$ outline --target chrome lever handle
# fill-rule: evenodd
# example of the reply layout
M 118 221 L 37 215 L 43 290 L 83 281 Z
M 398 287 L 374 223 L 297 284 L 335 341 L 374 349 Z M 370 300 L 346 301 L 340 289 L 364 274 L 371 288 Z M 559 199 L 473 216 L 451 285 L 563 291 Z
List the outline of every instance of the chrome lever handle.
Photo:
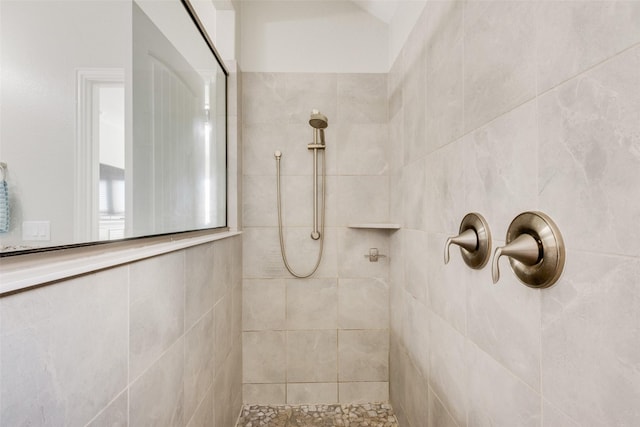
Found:
M 447 239 L 444 249 L 444 261 L 446 265 L 450 259 L 449 253 L 451 244 L 459 245 L 463 261 L 470 267 L 474 269 L 480 269 L 484 267 L 490 258 L 491 252 L 491 235 L 488 225 L 485 220 L 480 214 L 474 213 L 470 213 L 465 216 L 461 222 L 458 236 L 451 237 Z
M 448 264 L 450 260 L 450 249 L 451 243 L 462 247 L 469 251 L 475 250 L 478 246 L 478 237 L 474 229 L 469 228 L 457 236 L 448 238 L 445 245 L 444 250 L 444 263 Z
M 492 277 L 494 285 L 498 282 L 500 277 L 499 264 L 500 257 L 504 255 L 515 259 L 529 266 L 536 264 L 539 260 L 541 256 L 541 249 L 536 239 L 528 234 L 521 234 L 511 242 L 504 246 L 496 248 L 493 259 L 492 266 Z

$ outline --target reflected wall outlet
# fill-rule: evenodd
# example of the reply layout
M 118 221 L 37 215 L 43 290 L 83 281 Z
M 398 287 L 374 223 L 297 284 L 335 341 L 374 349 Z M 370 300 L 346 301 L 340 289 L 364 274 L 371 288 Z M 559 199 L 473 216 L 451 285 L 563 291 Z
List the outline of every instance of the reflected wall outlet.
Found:
M 50 221 L 24 221 L 22 224 L 22 241 L 50 241 Z

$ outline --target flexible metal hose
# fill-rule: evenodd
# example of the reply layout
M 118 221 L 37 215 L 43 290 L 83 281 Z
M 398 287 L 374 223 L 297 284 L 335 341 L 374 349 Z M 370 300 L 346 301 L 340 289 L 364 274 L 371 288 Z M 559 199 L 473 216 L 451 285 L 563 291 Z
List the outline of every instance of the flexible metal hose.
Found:
M 324 238 L 325 212 L 326 178 L 326 171 L 324 150 L 322 150 L 322 203 L 321 220 L 320 241 L 320 245 L 318 257 L 316 263 L 311 272 L 307 274 L 302 274 L 296 273 L 288 263 L 283 233 L 281 199 L 281 183 L 280 160 L 280 156 L 276 155 L 277 181 L 277 198 L 278 216 L 279 236 L 281 253 L 285 266 L 291 275 L 297 278 L 306 278 L 311 276 L 318 268 L 322 258 Z M 314 174 L 317 174 L 317 170 L 314 170 Z

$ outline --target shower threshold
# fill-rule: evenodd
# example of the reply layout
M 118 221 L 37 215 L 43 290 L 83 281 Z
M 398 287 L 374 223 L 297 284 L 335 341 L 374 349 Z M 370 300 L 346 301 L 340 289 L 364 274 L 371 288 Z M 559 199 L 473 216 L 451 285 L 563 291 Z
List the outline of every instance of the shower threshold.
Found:
M 241 412 L 236 427 L 339 427 L 398 427 L 398 423 L 390 403 L 362 403 L 360 404 L 316 404 L 294 405 L 244 405 Z

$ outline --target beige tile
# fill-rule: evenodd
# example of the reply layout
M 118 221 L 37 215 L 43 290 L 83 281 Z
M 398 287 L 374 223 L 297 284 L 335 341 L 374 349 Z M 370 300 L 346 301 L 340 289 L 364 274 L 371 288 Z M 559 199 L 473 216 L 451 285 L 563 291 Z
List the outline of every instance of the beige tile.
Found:
M 310 234 L 310 229 L 313 223 L 313 179 L 311 174 L 307 176 L 294 175 L 294 176 L 282 176 L 282 207 L 283 225 L 286 227 L 304 227 L 308 229 Z M 336 226 L 338 207 L 338 183 L 339 177 L 333 176 L 325 176 L 325 183 L 326 187 L 325 200 L 326 209 L 322 207 L 322 178 L 318 177 L 318 213 L 318 225 L 320 226 L 323 214 L 325 221 L 325 227 L 332 227 Z
M 105 408 L 92 420 L 87 425 L 87 427 L 124 427 L 128 425 L 128 390 L 125 390 Z
M 536 19 L 538 30 L 537 38 L 539 93 L 543 93 L 554 86 L 609 58 L 640 41 L 640 3 L 633 1 L 579 1 L 573 2 L 549 1 L 538 4 Z
M 213 313 L 213 327 L 214 339 L 213 348 L 216 373 L 220 369 L 222 364 L 231 350 L 234 338 L 232 324 L 232 294 L 227 294 L 214 306 Z
M 286 339 L 285 332 L 267 331 L 261 331 L 259 332 L 243 332 L 243 344 L 242 348 L 243 354 L 243 382 L 248 383 L 281 383 L 285 382 L 286 365 Z
M 286 107 L 289 123 L 307 123 L 312 109 L 316 109 L 329 118 L 329 125 L 332 126 L 338 120 L 337 113 L 337 75 L 333 73 L 284 73 Z
M 581 425 L 570 418 L 565 414 L 560 411 L 547 402 L 543 400 L 543 421 L 542 425 L 545 427 L 578 427 Z
M 426 57 L 424 47 L 421 42 L 413 41 L 415 47 L 408 43 L 402 53 L 405 66 L 405 71 L 403 83 L 403 144 L 404 163 L 405 165 L 417 159 L 421 159 L 426 155 L 428 148 L 426 137 L 426 125 L 425 121 L 426 113 Z
M 147 426 L 156 425 L 183 425 L 184 409 L 183 375 L 184 363 L 184 340 L 181 338 L 172 346 L 141 376 L 130 387 L 130 393 L 129 424 L 138 426 L 143 425 Z
M 286 75 L 282 73 L 252 73 L 246 72 L 242 74 L 242 99 L 243 123 L 248 124 L 265 123 L 286 124 L 288 120 L 285 82 L 286 84 Z
M 385 123 L 387 119 L 386 91 L 386 74 L 339 74 L 337 78 L 338 101 L 337 104 L 337 115 L 342 122 L 355 123 Z
M 289 383 L 287 386 L 287 403 L 290 404 L 317 403 L 336 403 L 338 400 L 338 383 Z
M 383 402 L 387 402 L 389 398 L 389 382 L 348 382 L 346 383 L 339 383 L 339 399 L 340 403 L 362 403 Z
M 388 276 L 389 252 L 389 245 L 387 236 L 385 231 L 358 229 L 340 229 L 338 233 L 339 240 L 338 245 L 339 258 L 338 261 L 338 270 L 340 278 L 381 278 L 386 280 Z M 387 257 L 380 257 L 378 262 L 370 262 L 368 257 L 363 256 L 369 253 L 370 248 L 378 248 L 380 254 L 387 255 Z
M 533 100 L 513 110 L 465 137 L 462 142 L 465 150 L 472 150 L 472 155 L 463 156 L 465 175 L 464 186 L 466 194 L 465 204 L 482 214 L 490 225 L 496 239 L 503 239 L 506 231 L 513 218 L 520 213 L 535 208 L 538 204 L 538 183 L 536 179 L 538 164 L 535 160 L 538 152 L 538 140 L 537 129 L 538 125 L 537 102 Z
M 244 278 L 279 278 L 288 276 L 283 263 L 279 245 L 278 231 L 277 227 L 266 227 L 256 228 L 248 227 L 243 230 L 243 255 L 242 259 Z
M 640 423 L 640 409 L 636 404 L 640 396 L 640 355 L 636 346 L 640 331 L 638 316 L 640 309 L 637 286 L 640 275 L 640 261 L 636 258 L 617 257 L 576 251 L 568 251 L 565 274 L 556 285 L 542 294 L 542 386 L 545 399 L 580 425 L 634 425 Z
M 185 334 L 185 355 L 184 378 L 184 402 L 185 420 L 188 421 L 193 417 L 198 407 L 205 401 L 209 390 L 213 386 L 214 370 L 214 336 L 213 311 L 211 310 Z
M 404 408 L 406 417 L 410 426 L 419 426 L 424 424 L 428 419 L 428 382 L 415 367 L 411 362 L 405 364 L 406 371 L 404 375 L 406 380 L 404 393 L 406 397 Z
M 286 384 L 243 384 L 243 402 L 246 404 L 272 404 L 277 405 L 286 403 Z
M 213 406 L 213 387 L 210 387 L 205 396 L 198 407 L 193 415 L 190 420 L 186 420 L 186 427 L 210 427 L 214 425 Z
M 242 150 L 243 172 L 244 176 L 275 176 L 276 172 L 276 166 L 274 154 L 276 150 L 283 152 L 283 158 L 282 162 L 283 174 L 285 169 L 289 167 L 290 159 L 290 153 L 287 149 L 287 143 L 285 138 L 283 138 L 283 127 L 286 126 L 281 124 L 267 123 L 251 124 L 243 123 L 242 128 Z
M 341 329 L 389 329 L 389 292 L 387 284 L 382 279 L 340 279 L 338 286 L 338 327 Z
M 426 137 L 429 152 L 433 150 L 455 140 L 463 134 L 463 16 L 463 2 L 451 1 L 429 2 L 426 7 L 428 20 L 427 27 L 431 32 L 425 40 L 427 45 L 426 74 L 426 113 L 425 117 Z
M 184 333 L 184 300 L 185 296 L 184 271 L 184 252 L 180 251 L 137 262 L 130 265 L 130 338 L 130 347 L 129 374 L 130 378 L 135 379 L 145 370 Z
M 287 253 L 287 259 L 292 269 L 298 274 L 306 275 L 311 272 L 317 262 L 320 249 L 320 241 L 310 239 L 311 227 L 307 226 L 305 227 L 289 227 L 285 229 L 285 242 Z M 319 267 L 313 275 L 316 278 L 335 278 L 337 275 L 337 243 L 336 228 L 329 227 L 325 227 L 322 258 L 321 258 Z M 285 277 L 290 278 L 292 277 L 287 271 Z M 275 246 L 279 251 L 279 246 L 276 242 Z M 279 264 L 283 263 L 281 256 Z
M 457 425 L 466 425 L 467 377 L 465 354 L 465 337 L 436 315 L 431 314 L 430 319 L 430 383 L 431 387 L 448 413 L 453 417 Z
M 243 187 L 243 202 L 242 206 L 243 218 L 243 224 L 249 227 L 262 226 L 276 227 L 278 225 L 277 208 L 277 180 L 274 167 L 274 172 L 271 176 L 249 175 L 244 176 Z M 283 219 L 286 218 L 286 209 L 283 213 Z
M 403 314 L 402 325 L 402 341 L 408 354 L 419 371 L 425 378 L 428 378 L 429 370 L 429 360 L 430 342 L 429 329 L 430 319 L 428 306 L 424 304 L 407 293 L 404 293 L 403 296 L 401 309 Z
M 197 320 L 213 307 L 214 301 L 214 289 L 217 284 L 214 281 L 214 275 L 213 271 L 214 265 L 214 244 L 206 244 L 188 248 L 185 252 L 185 330 L 190 329 Z
M 495 425 L 524 426 L 540 427 L 541 422 L 541 397 L 535 391 L 514 376 L 487 354 L 467 340 L 467 351 L 468 383 L 467 387 L 468 399 L 468 425 L 473 426 Z M 491 384 L 491 392 L 487 393 L 487 384 Z
M 388 331 L 384 330 L 358 330 L 356 331 L 339 331 L 339 345 L 338 350 L 339 364 L 339 380 L 342 382 L 355 381 L 388 381 L 388 367 L 389 341 Z
M 381 223 L 388 222 L 389 214 L 389 181 L 387 176 L 341 176 L 338 178 L 337 201 L 337 224 L 344 226 L 355 223 Z
M 467 149 L 462 140 L 458 140 L 430 154 L 426 160 L 426 168 L 425 193 L 426 202 L 422 214 L 427 220 L 426 231 L 450 234 L 458 231 L 460 222 L 468 210 L 465 206 L 465 187 L 463 163 L 463 158 L 467 153 Z
M 387 124 L 356 124 L 346 123 L 339 126 L 336 130 L 336 141 L 339 141 L 336 147 L 337 151 L 337 171 L 339 175 L 383 175 L 387 173 L 389 168 L 388 162 L 389 154 L 388 145 L 389 138 L 387 130 Z
M 428 301 L 428 294 L 427 290 L 428 280 L 428 267 L 429 263 L 424 261 L 429 258 L 429 237 L 426 232 L 413 230 L 406 230 L 403 234 L 402 261 L 403 261 L 404 290 L 425 305 Z
M 128 268 L 121 267 L 4 297 L 0 301 L 2 335 L 1 360 L 3 369 L 0 376 L 2 413 L 2 425 L 38 425 L 45 420 L 54 425 L 84 425 L 106 407 L 127 386 L 127 316 Z
M 636 72 L 640 67 L 640 47 L 635 47 L 544 95 L 539 98 L 540 120 L 540 161 L 539 171 L 540 207 L 557 222 L 568 248 L 579 249 L 596 248 L 600 251 L 635 256 L 640 253 L 640 228 L 627 226 L 636 221 L 640 212 L 640 187 L 628 184 L 640 181 L 640 157 L 638 153 L 640 126 L 640 73 Z M 585 234 L 585 226 L 593 231 Z
M 429 218 L 426 213 L 427 196 L 426 187 L 427 183 L 426 179 L 427 163 L 427 159 L 412 159 L 413 161 L 404 168 L 402 179 L 399 183 L 403 186 L 402 199 L 402 224 L 405 229 L 409 229 L 426 231 Z
M 286 303 L 286 288 L 284 279 L 245 279 L 243 283 L 242 326 L 243 330 L 247 331 L 256 330 L 281 330 L 285 329 Z
M 488 268 L 480 270 L 472 270 L 465 264 L 457 246 L 451 246 L 450 251 L 450 263 L 445 265 L 442 258 L 442 253 L 445 242 L 449 236 L 442 234 L 428 234 L 428 244 L 427 279 L 430 309 L 438 315 L 461 333 L 466 335 L 466 283 L 469 282 L 477 284 L 490 283 Z
M 465 131 L 473 130 L 528 100 L 536 96 L 535 10 L 533 2 L 520 2 L 497 1 L 493 2 L 466 2 L 464 20 L 465 43 L 464 48 L 464 109 Z
M 468 338 L 535 390 L 540 391 L 540 291 L 522 285 L 511 271 L 506 270 L 495 287 L 489 282 L 485 286 L 480 286 L 474 282 L 467 282 L 467 318 Z
M 214 303 L 216 303 L 232 289 L 233 285 L 241 283 L 242 277 L 240 265 L 242 257 L 242 240 L 237 237 L 219 240 L 215 242 L 213 265 L 214 285 Z
M 319 330 L 315 331 L 287 331 L 287 373 L 286 377 L 288 382 L 329 382 L 337 380 L 337 337 L 336 330 Z
M 325 329 L 335 329 L 337 325 L 338 301 L 338 288 L 336 279 L 286 279 L 286 321 L 287 329 L 292 330 Z
M 466 425 L 466 418 L 462 424 L 458 424 L 447 410 L 438 397 L 431 388 L 429 388 L 428 401 L 428 415 L 429 425 L 441 427 L 458 427 Z

